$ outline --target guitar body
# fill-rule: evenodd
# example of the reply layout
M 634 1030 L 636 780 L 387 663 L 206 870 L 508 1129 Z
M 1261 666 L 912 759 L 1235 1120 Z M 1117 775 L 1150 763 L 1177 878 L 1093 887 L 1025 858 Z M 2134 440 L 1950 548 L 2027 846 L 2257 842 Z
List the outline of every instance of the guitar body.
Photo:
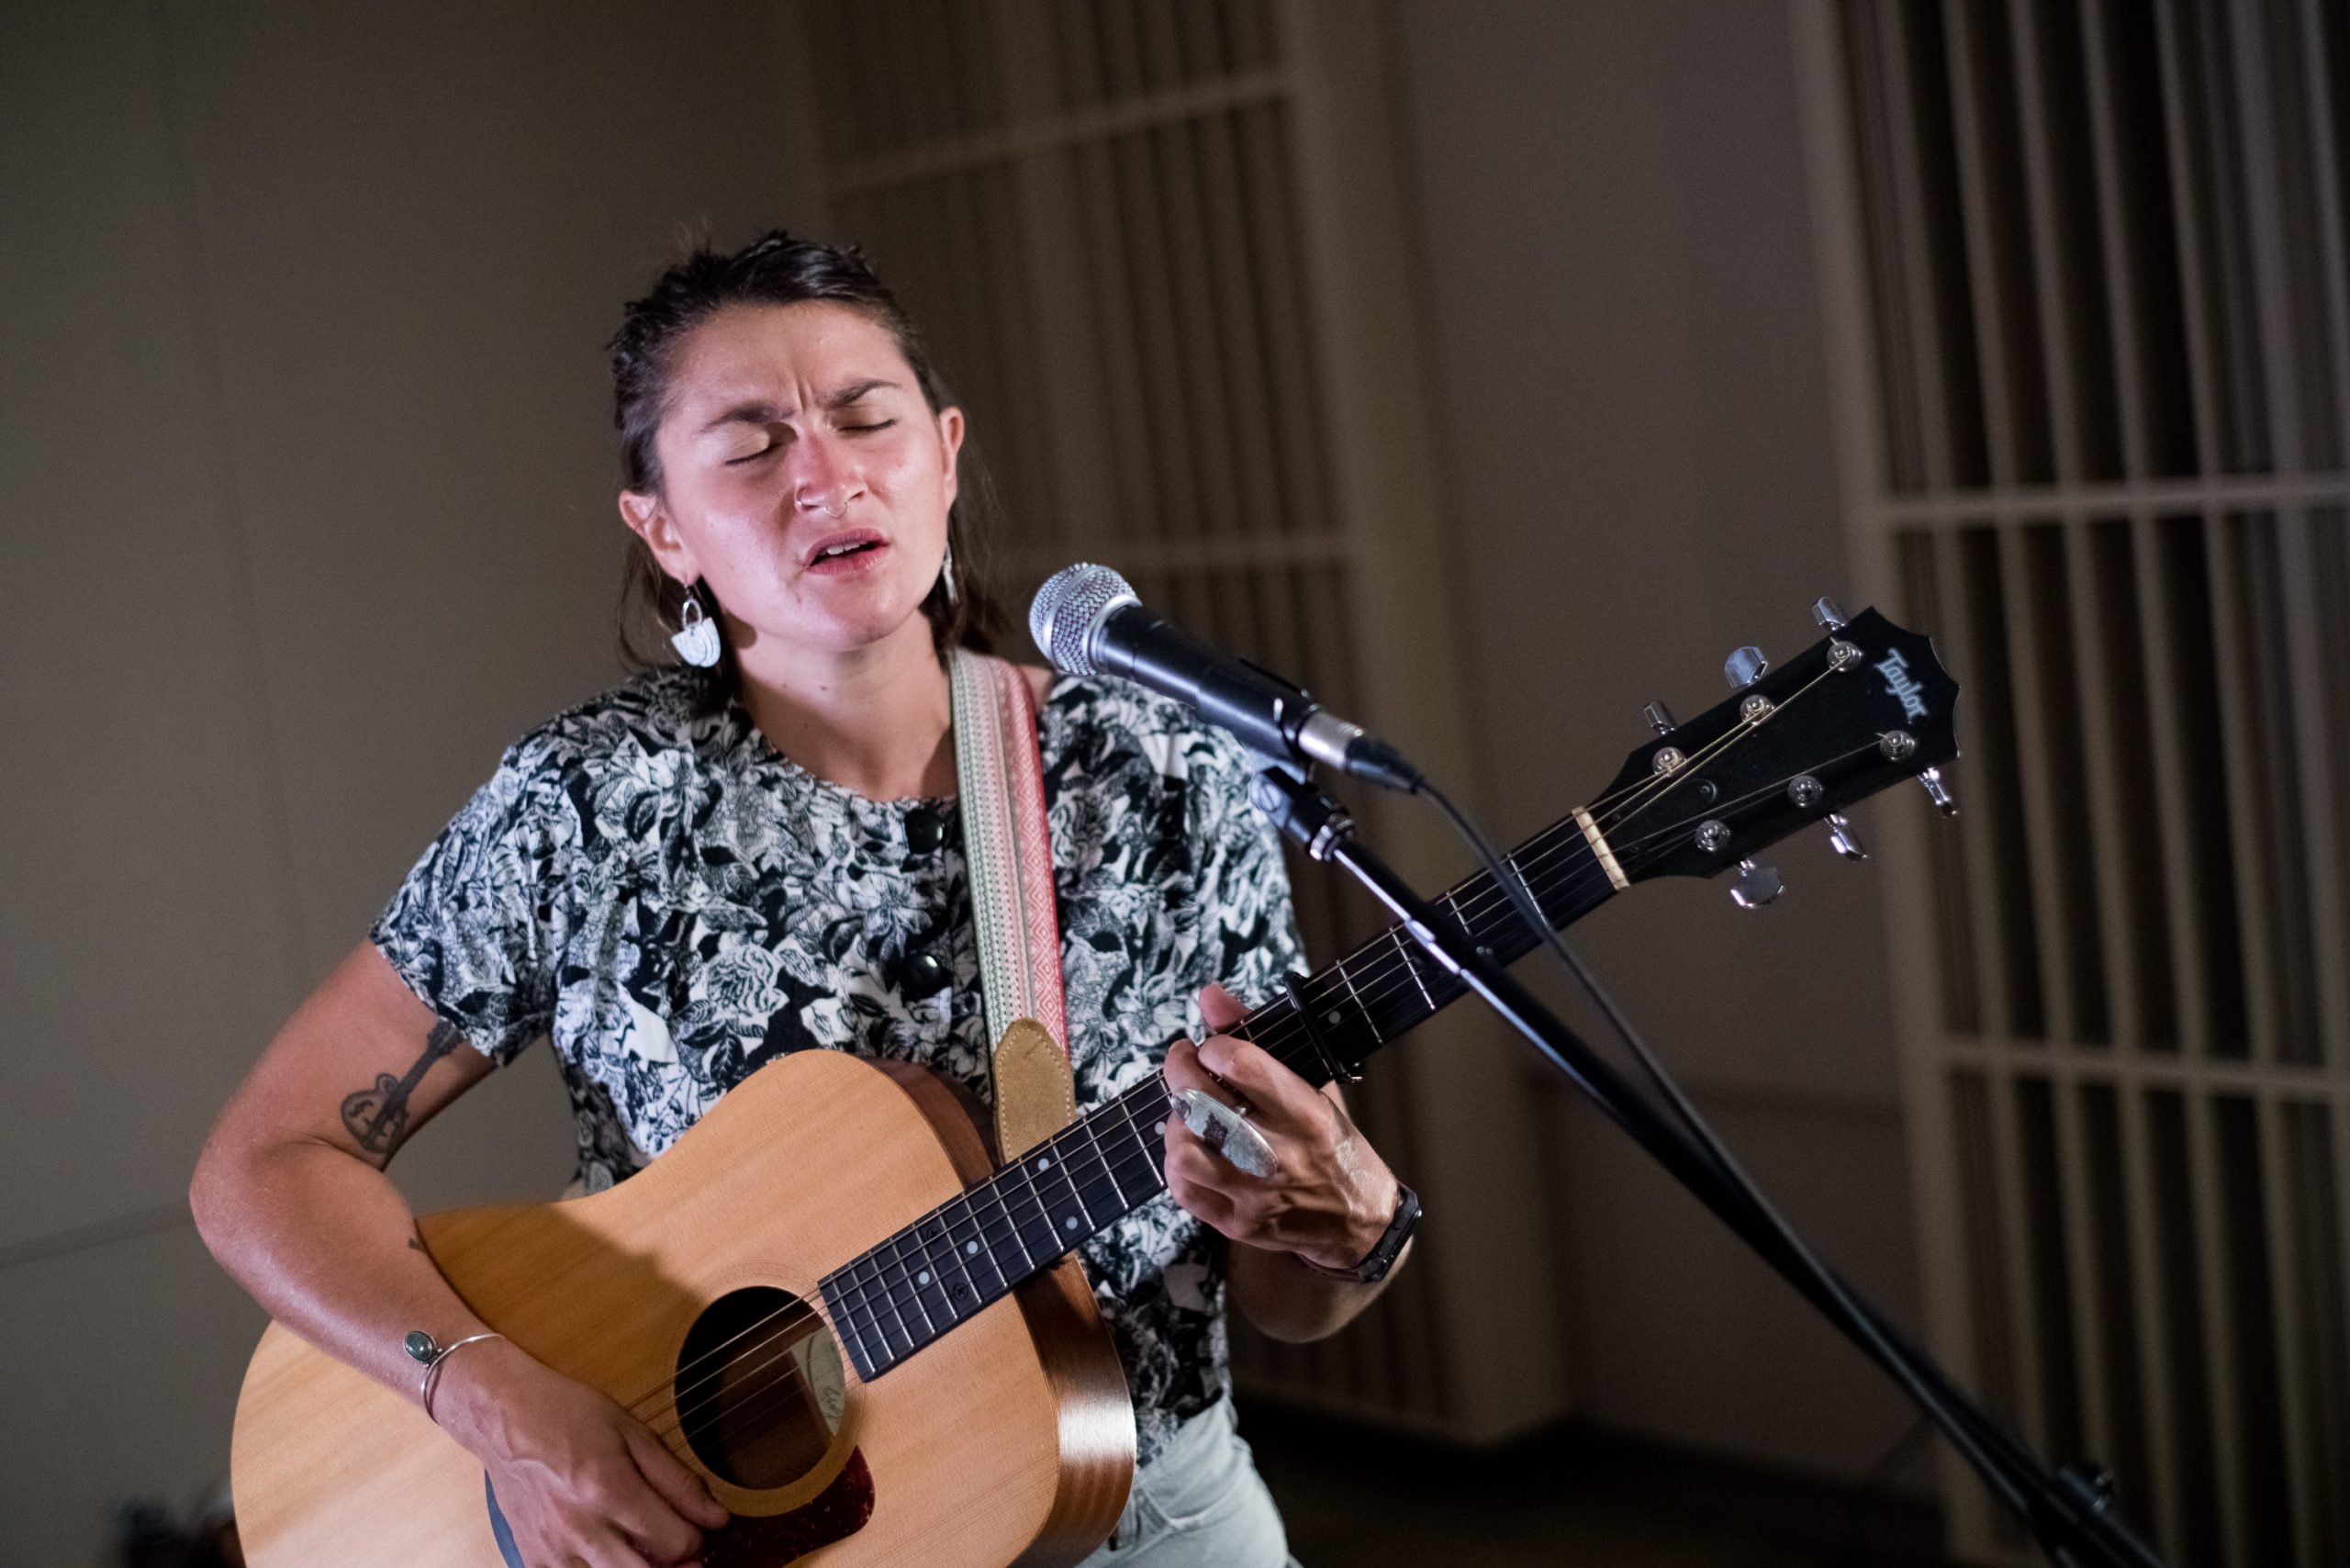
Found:
M 921 1070 L 815 1050 L 789 1056 L 751 1075 L 649 1168 L 610 1192 L 565 1203 L 453 1212 L 421 1219 L 419 1233 L 436 1264 L 479 1317 L 543 1361 L 634 1410 L 737 1517 L 708 1542 L 709 1568 L 918 1562 L 946 1568 L 1077 1562 L 1104 1540 L 1123 1510 L 1133 1472 L 1134 1423 L 1124 1375 L 1078 1262 L 1065 1259 L 867 1385 L 829 1336 L 819 1280 L 991 1171 L 984 1142 L 955 1093 Z M 510 1562 L 480 1466 L 417 1406 L 272 1324 L 252 1360 L 240 1397 L 232 1450 L 236 1513 L 248 1560 L 259 1568 L 504 1568 Z

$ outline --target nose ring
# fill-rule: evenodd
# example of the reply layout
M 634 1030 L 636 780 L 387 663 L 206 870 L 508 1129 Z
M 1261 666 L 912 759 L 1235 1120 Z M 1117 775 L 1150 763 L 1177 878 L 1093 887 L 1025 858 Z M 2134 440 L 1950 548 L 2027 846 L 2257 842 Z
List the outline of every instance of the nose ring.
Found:
M 837 508 L 816 503 L 805 498 L 801 498 L 796 503 L 804 510 L 814 510 L 830 518 L 838 519 L 845 517 L 846 510 L 845 498 Z

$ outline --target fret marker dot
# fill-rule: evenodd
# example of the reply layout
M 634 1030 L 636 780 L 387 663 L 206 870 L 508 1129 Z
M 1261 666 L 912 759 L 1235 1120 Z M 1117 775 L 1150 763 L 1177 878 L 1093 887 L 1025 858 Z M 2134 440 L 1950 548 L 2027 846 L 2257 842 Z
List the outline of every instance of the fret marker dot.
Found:
M 1063 1224 L 1066 1230 L 1073 1232 L 1078 1228 L 1079 1223 L 1077 1218 L 1072 1215 L 1065 1218 Z
M 1339 1011 L 1332 1010 L 1326 1016 L 1326 1022 L 1333 1025 L 1339 1024 L 1342 1016 Z
M 1156 1136 L 1163 1137 L 1166 1132 L 1167 1123 L 1163 1120 L 1158 1123 L 1154 1130 Z
M 931 1281 L 931 1274 L 927 1270 L 917 1272 L 916 1280 L 917 1285 L 927 1285 Z
M 1041 1170 L 1048 1169 L 1051 1163 L 1049 1157 L 1040 1157 L 1036 1162 L 1036 1170 Z

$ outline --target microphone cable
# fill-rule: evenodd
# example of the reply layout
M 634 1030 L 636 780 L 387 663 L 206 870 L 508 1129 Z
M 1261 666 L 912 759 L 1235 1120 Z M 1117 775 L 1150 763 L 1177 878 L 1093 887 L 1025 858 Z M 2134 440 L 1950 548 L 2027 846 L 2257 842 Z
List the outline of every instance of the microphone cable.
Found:
M 2032 1506 L 2014 1473 L 2028 1476 L 2035 1492 L 2044 1490 L 2044 1466 L 2014 1436 L 1961 1399 L 1955 1403 L 1946 1375 L 1854 1295 L 1840 1275 L 1815 1252 L 1740 1165 L 1612 996 L 1549 921 L 1513 863 L 1496 850 L 1472 819 L 1425 775 L 1413 793 L 1429 802 L 1460 836 L 1557 963 L 1565 969 L 1658 1090 L 1725 1187 L 1764 1228 L 1788 1260 L 1827 1300 L 1850 1333 L 1972 1463 L 2003 1502 L 2025 1521 L 2047 1517 Z M 2051 1545 L 2051 1554 L 2062 1563 L 2071 1553 Z M 2072 1533 L 2071 1520 L 2060 1517 L 2056 1521 Z M 2158 1559 L 2143 1557 L 2151 1568 L 2162 1568 Z

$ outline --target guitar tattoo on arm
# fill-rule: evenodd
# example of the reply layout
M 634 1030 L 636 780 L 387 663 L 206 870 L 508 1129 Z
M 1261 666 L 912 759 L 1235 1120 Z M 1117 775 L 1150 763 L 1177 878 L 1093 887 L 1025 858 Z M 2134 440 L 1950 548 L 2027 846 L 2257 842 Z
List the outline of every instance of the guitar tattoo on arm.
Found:
M 435 1024 L 420 1057 L 397 1079 L 387 1073 L 378 1074 L 374 1084 L 346 1096 L 340 1109 L 344 1125 L 363 1150 L 386 1162 L 405 1137 L 409 1118 L 408 1097 L 432 1065 L 453 1053 L 462 1037 L 458 1030 L 443 1020 Z

